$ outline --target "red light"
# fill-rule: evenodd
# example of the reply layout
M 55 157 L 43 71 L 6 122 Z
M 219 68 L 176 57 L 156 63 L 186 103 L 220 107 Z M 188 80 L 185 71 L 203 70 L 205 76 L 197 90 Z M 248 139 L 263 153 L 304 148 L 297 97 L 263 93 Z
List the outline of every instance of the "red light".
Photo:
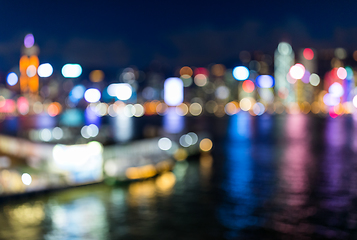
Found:
M 305 48 L 303 52 L 303 56 L 306 58 L 304 59 L 311 60 L 314 58 L 314 54 L 313 50 L 309 48 Z
M 208 70 L 206 68 L 200 67 L 198 68 L 196 68 L 194 72 L 196 76 L 198 74 L 204 74 L 202 75 L 208 76 L 209 74 Z
M 252 91 L 256 88 L 255 87 L 254 83 L 250 80 L 245 80 L 242 85 L 243 90 L 248 93 L 254 92 Z

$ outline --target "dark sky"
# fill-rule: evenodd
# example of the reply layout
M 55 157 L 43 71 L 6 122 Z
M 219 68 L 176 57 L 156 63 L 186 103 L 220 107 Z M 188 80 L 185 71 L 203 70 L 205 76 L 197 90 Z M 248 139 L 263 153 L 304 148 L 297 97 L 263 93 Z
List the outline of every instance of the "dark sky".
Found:
M 109 68 L 122 67 L 133 64 L 142 68 L 148 65 L 154 60 L 162 62 L 171 66 L 186 65 L 204 66 L 210 63 L 224 63 L 237 59 L 241 50 L 260 50 L 271 54 L 280 40 L 288 40 L 294 48 L 307 47 L 321 48 L 344 47 L 350 51 L 354 50 L 357 40 L 356 1 L 348 3 L 340 1 L 331 1 L 331 3 L 318 3 L 314 1 L 226 1 L 156 1 L 73 1 L 18 1 L 2 1 L 0 9 L 0 69 L 5 71 L 17 64 L 23 39 L 26 33 L 32 32 L 40 49 L 40 61 L 61 65 L 67 62 L 77 62 L 88 68 Z

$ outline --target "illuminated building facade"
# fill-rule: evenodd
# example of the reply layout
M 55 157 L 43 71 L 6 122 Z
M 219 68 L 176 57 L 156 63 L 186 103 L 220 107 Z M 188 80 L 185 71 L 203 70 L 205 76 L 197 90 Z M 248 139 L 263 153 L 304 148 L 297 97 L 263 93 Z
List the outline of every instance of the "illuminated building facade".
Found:
M 290 67 L 294 64 L 294 58 L 295 56 L 293 51 L 291 45 L 285 42 L 280 42 L 274 54 L 274 67 L 275 85 L 276 93 L 280 100 L 285 104 L 287 104 L 291 102 L 295 102 L 295 95 L 293 85 L 287 81 L 287 75 L 289 72 Z

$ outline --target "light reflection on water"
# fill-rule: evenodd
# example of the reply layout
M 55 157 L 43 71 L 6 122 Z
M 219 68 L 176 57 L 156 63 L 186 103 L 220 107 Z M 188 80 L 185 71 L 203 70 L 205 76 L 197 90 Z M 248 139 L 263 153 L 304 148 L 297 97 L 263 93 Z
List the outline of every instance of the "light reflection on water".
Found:
M 322 118 L 303 115 L 269 116 L 251 117 L 248 113 L 241 112 L 229 118 L 227 129 L 227 135 L 223 141 L 213 140 L 215 145 L 212 155 L 208 153 L 189 161 L 178 162 L 173 172 L 168 172 L 156 178 L 113 187 L 101 184 L 66 190 L 13 201 L 3 201 L 0 213 L 0 239 L 181 239 L 324 239 L 355 239 L 354 231 L 357 227 L 357 211 L 355 203 L 357 194 L 356 136 L 357 123 L 348 117 L 332 118 Z

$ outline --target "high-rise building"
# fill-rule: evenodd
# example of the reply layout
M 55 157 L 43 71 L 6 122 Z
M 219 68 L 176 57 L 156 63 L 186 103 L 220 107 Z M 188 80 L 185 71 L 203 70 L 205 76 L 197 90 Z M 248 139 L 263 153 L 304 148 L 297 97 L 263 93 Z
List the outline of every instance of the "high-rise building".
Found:
M 274 66 L 275 88 L 277 97 L 283 102 L 281 103 L 287 104 L 295 101 L 295 95 L 294 88 L 293 84 L 289 83 L 287 79 L 287 75 L 289 72 L 290 67 L 294 64 L 294 60 L 295 56 L 293 51 L 291 45 L 285 42 L 280 42 L 277 49 L 275 50 L 274 57 Z

